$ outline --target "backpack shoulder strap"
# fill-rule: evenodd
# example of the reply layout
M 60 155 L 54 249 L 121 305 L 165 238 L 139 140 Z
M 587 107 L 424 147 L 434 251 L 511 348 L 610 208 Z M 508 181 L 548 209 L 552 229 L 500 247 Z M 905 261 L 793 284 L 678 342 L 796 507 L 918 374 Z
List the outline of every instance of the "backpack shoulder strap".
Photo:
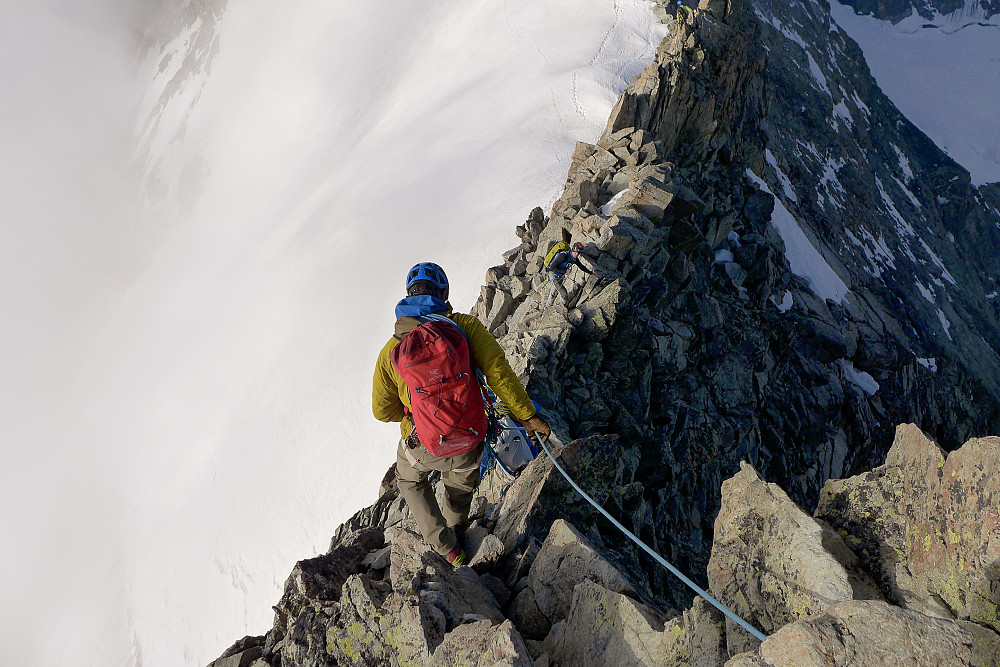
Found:
M 469 342 L 468 336 L 462 327 L 456 322 L 450 318 L 441 314 L 433 313 L 420 318 L 422 322 L 435 321 L 440 321 L 450 323 L 458 329 L 466 339 L 467 342 Z
M 418 316 L 404 316 L 398 318 L 395 325 L 394 336 L 397 340 L 400 340 L 411 331 L 421 325 L 426 320 L 422 317 Z

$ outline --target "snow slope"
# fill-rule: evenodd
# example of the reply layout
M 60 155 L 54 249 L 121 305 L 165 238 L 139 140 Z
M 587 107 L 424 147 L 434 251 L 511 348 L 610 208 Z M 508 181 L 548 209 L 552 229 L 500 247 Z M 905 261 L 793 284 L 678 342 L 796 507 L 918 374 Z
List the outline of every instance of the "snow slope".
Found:
M 957 162 L 969 171 L 976 186 L 1000 181 L 1000 75 L 1000 15 L 985 21 L 975 0 L 967 0 L 968 8 L 947 16 L 937 16 L 933 22 L 914 14 L 895 25 L 867 16 L 855 15 L 853 9 L 835 1 L 830 3 L 832 17 L 861 47 L 878 86 L 906 116 Z
M 575 140 L 596 140 L 619 92 L 650 60 L 664 32 L 643 0 L 412 1 L 371 4 L 309 1 L 290 5 L 248 0 L 229 6 L 218 28 L 218 53 L 208 67 L 178 78 L 190 31 L 141 63 L 137 90 L 121 45 L 130 26 L 117 19 L 126 3 L 45 3 L 40 8 L 18 0 L 4 8 L 10 48 L 0 49 L 2 72 L 25 72 L 17 100 L 5 99 L 23 128 L 4 136 L 3 175 L 24 177 L 7 186 L 13 219 L 37 221 L 3 228 L 4 310 L 21 316 L 0 345 L 0 367 L 16 382 L 3 390 L 3 501 L 5 543 L 19 545 L 0 556 L 6 613 L 0 625 L 0 655 L 15 665 L 204 665 L 241 634 L 265 632 L 284 579 L 297 558 L 322 552 L 336 525 L 371 500 L 394 455 L 397 427 L 373 422 L 368 401 L 372 360 L 390 332 L 406 269 L 416 261 L 435 260 L 449 271 L 456 310 L 470 309 L 486 269 L 514 242 L 513 229 L 536 204 L 548 208 L 562 186 Z M 133 111 L 161 122 L 140 134 L 149 149 L 140 167 L 159 195 L 138 207 L 139 177 L 126 166 L 122 118 Z M 63 82 L 52 94 L 35 82 Z

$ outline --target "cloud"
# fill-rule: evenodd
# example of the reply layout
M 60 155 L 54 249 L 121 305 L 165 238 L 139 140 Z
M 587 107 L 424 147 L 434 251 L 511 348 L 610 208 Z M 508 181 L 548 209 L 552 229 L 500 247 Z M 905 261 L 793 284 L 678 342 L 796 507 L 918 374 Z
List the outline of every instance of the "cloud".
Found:
M 5 2 L 0 19 L 0 178 L 0 311 L 5 319 L 0 334 L 0 447 L 4 462 L 0 501 L 5 548 L 0 551 L 0 580 L 6 603 L 0 623 L 0 650 L 11 665 L 58 664 L 68 651 L 97 652 L 97 640 L 87 633 L 78 613 L 96 613 L 101 626 L 93 637 L 112 630 L 107 621 L 120 595 L 107 573 L 116 557 L 114 533 L 120 523 L 121 503 L 113 455 L 88 430 L 90 420 L 73 407 L 89 390 L 83 364 L 96 320 L 109 304 L 109 282 L 101 267 L 107 240 L 127 229 L 136 214 L 135 181 L 127 166 L 134 87 L 119 24 L 83 7 L 92 3 L 31 3 Z

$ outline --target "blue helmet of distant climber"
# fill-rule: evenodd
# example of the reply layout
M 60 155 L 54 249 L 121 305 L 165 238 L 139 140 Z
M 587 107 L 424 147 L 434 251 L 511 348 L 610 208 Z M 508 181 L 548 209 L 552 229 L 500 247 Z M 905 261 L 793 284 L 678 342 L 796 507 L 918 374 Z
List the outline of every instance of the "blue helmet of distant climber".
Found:
M 415 283 L 419 281 L 425 281 L 429 282 L 437 288 L 441 290 L 448 289 L 449 283 L 446 275 L 444 271 L 439 265 L 429 262 L 423 262 L 415 265 L 408 272 L 406 278 L 406 289 L 408 290 Z

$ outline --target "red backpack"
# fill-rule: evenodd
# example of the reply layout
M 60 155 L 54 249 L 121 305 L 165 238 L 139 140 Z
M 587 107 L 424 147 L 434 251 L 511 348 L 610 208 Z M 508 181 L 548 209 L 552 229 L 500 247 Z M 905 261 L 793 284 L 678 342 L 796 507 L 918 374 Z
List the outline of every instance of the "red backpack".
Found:
M 391 352 L 391 361 L 410 391 L 411 410 L 420 442 L 433 455 L 439 457 L 452 457 L 467 453 L 483 442 L 487 434 L 488 422 L 481 390 L 472 365 L 467 337 L 461 327 L 445 316 L 430 316 L 427 321 L 406 334 Z

